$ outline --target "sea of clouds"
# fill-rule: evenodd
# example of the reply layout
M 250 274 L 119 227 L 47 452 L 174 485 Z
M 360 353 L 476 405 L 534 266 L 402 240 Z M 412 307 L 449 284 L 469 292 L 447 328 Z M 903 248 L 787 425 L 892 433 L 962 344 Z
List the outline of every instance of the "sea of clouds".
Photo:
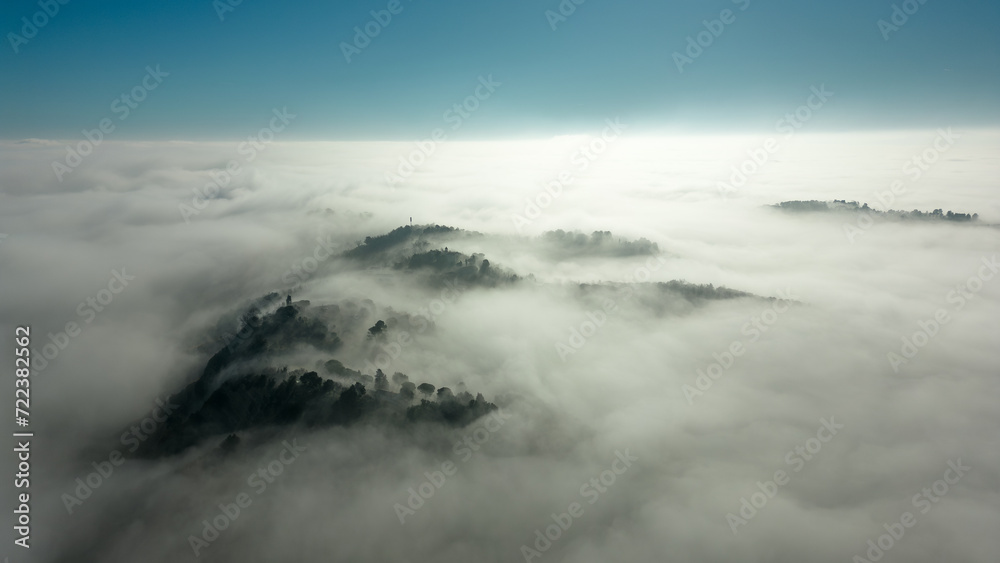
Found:
M 412 143 L 269 142 L 249 160 L 236 143 L 104 142 L 60 180 L 51 163 L 65 159 L 67 142 L 34 140 L 0 143 L 0 268 L 0 331 L 13 337 L 15 325 L 31 325 L 33 349 L 59 350 L 32 376 L 33 474 L 33 547 L 28 561 L 306 561 L 847 562 L 852 561 L 993 562 L 1000 547 L 1000 409 L 1000 276 L 996 272 L 1000 238 L 1000 131 L 954 130 L 957 139 L 914 177 L 912 159 L 932 156 L 939 130 L 799 135 L 786 139 L 734 189 L 721 189 L 768 139 L 749 135 L 598 139 L 579 135 L 538 141 L 443 142 L 400 183 L 385 179 L 419 148 Z M 435 318 L 435 329 L 394 359 L 392 369 L 438 386 L 465 387 L 503 405 L 503 424 L 479 424 L 416 441 L 377 427 L 296 429 L 210 464 L 198 452 L 156 461 L 126 459 L 70 510 L 65 500 L 122 445 L 119 437 L 200 372 L 208 357 L 198 349 L 220 316 L 264 293 L 290 290 L 286 276 L 324 241 L 341 250 L 410 222 L 447 225 L 483 233 L 453 246 L 534 279 L 510 288 L 468 289 Z M 599 307 L 570 290 L 575 282 L 647 280 L 720 285 L 770 299 L 717 300 L 684 310 L 657 311 L 623 299 L 570 355 L 558 353 Z M 406 279 L 350 270 L 333 258 L 303 280 L 294 297 L 318 304 L 369 298 L 380 308 L 416 312 L 436 296 Z M 875 205 L 895 185 L 893 209 L 979 213 L 977 223 L 866 221 L 856 214 L 790 214 L 765 207 L 786 200 L 855 200 Z M 555 229 L 651 240 L 662 250 L 655 269 L 645 256 L 563 256 L 535 238 Z M 191 545 L 242 493 L 250 500 L 204 548 Z M 262 489 L 249 478 L 269 465 L 283 470 Z M 479 450 L 455 450 L 451 444 L 470 436 Z M 289 464 L 284 440 L 303 448 Z M 0 353 L 13 366 L 12 344 Z

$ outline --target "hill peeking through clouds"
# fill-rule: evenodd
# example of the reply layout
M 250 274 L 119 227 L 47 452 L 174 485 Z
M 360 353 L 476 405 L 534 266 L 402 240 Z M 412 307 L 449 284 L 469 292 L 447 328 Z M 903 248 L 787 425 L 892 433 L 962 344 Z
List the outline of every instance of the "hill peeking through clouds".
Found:
M 177 406 L 138 450 L 138 456 L 176 455 L 193 446 L 214 440 L 230 451 L 238 446 L 241 434 L 273 426 L 303 425 L 307 428 L 365 423 L 401 426 L 426 423 L 465 427 L 498 408 L 479 394 L 473 396 L 460 382 L 458 392 L 426 382 L 411 382 L 405 373 L 393 372 L 391 378 L 379 368 L 398 333 L 421 332 L 432 324 L 430 316 L 387 309 L 367 299 L 322 304 L 281 298 L 280 293 L 269 293 L 221 320 L 211 341 L 201 347 L 211 355 L 199 377 L 167 400 Z M 335 267 L 392 274 L 401 283 L 451 288 L 457 293 L 475 287 L 497 291 L 510 284 L 535 283 L 533 275 L 523 278 L 489 262 L 482 253 L 466 254 L 432 246 L 483 236 L 437 225 L 398 228 L 382 236 L 366 237 L 363 243 L 343 253 Z M 706 301 L 751 297 L 749 293 L 674 280 L 655 284 L 581 284 L 573 291 L 579 301 L 608 299 L 616 293 L 638 294 L 642 307 L 654 315 L 691 310 Z M 583 233 L 548 232 L 532 243 L 544 245 L 546 252 L 564 252 L 568 257 L 648 255 L 661 261 L 656 243 L 615 240 L 610 232 Z M 344 365 L 343 358 L 365 358 L 365 367 Z

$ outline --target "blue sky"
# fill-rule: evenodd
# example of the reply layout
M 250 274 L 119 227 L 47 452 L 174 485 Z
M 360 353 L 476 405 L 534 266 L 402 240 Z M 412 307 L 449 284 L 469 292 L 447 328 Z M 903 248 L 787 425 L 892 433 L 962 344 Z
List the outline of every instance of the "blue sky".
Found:
M 0 138 L 75 138 L 112 113 L 112 101 L 142 83 L 148 64 L 170 74 L 123 120 L 115 119 L 118 139 L 239 139 L 267 125 L 272 109 L 286 107 L 298 117 L 283 139 L 417 139 L 446 124 L 444 112 L 476 91 L 479 76 L 491 76 L 502 85 L 470 115 L 454 138 L 538 137 L 592 131 L 607 117 L 619 116 L 637 132 L 680 130 L 742 131 L 773 130 L 775 121 L 807 100 L 811 86 L 825 85 L 836 97 L 810 127 L 825 130 L 997 125 L 1000 119 L 1000 3 L 995 0 L 928 0 L 900 26 L 885 38 L 877 21 L 889 21 L 899 0 L 741 0 L 681 1 L 586 0 L 562 21 L 553 30 L 545 11 L 559 12 L 560 0 L 400 0 L 400 10 L 348 64 L 341 49 L 389 0 L 302 2 L 244 0 L 220 18 L 212 0 L 66 2 L 54 16 L 42 18 L 38 1 L 5 1 L 0 9 L 0 75 L 3 79 Z M 680 73 L 672 56 L 728 8 L 735 19 Z M 12 47 L 11 33 L 21 35 L 24 18 L 46 21 L 31 38 Z

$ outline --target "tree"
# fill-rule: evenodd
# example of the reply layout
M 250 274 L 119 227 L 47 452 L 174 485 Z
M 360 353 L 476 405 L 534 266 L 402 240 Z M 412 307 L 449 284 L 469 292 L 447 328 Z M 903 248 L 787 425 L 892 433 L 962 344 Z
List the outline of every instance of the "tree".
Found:
M 311 371 L 302 375 L 300 380 L 302 384 L 306 387 L 311 389 L 317 387 L 321 385 L 323 381 L 318 375 L 316 371 Z
M 387 377 L 381 369 L 376 370 L 374 385 L 376 390 L 386 390 L 389 388 L 388 379 Z
M 421 383 L 417 388 L 421 393 L 425 395 L 429 395 L 434 392 L 435 386 L 431 384 L 427 383 Z
M 246 327 L 257 328 L 260 324 L 260 310 L 255 306 L 251 306 L 246 312 L 241 315 L 240 320 L 243 326 L 240 328 Z
M 361 383 L 356 383 L 341 393 L 339 400 L 338 401 L 347 405 L 352 405 L 356 403 L 366 394 L 366 390 Z
M 378 320 L 374 326 L 370 328 L 368 332 L 370 337 L 375 337 L 379 335 L 384 331 L 386 327 L 386 323 L 382 320 Z
M 346 371 L 345 366 L 339 361 L 335 359 L 331 359 L 324 364 L 324 367 L 328 373 L 336 375 L 344 375 Z

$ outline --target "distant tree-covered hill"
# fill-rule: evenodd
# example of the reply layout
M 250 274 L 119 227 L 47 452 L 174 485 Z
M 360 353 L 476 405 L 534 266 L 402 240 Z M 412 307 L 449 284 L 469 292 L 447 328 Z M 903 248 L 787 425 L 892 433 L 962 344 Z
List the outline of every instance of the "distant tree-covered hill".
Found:
M 574 258 L 582 256 L 607 257 L 625 257 L 647 255 L 654 255 L 660 252 L 658 245 L 644 238 L 633 241 L 614 236 L 610 231 L 595 231 L 589 235 L 581 232 L 568 232 L 560 229 L 543 233 L 540 238 L 541 243 L 547 248 L 549 254 L 558 259 Z
M 859 212 L 870 213 L 891 219 L 906 220 L 966 222 L 978 221 L 978 214 L 958 213 L 936 209 L 930 212 L 923 212 L 919 210 L 906 211 L 892 210 L 880 211 L 870 207 L 867 203 L 861 204 L 856 201 L 835 200 L 831 202 L 811 200 L 807 201 L 786 201 L 770 206 L 787 212 L 798 213 L 831 212 Z

